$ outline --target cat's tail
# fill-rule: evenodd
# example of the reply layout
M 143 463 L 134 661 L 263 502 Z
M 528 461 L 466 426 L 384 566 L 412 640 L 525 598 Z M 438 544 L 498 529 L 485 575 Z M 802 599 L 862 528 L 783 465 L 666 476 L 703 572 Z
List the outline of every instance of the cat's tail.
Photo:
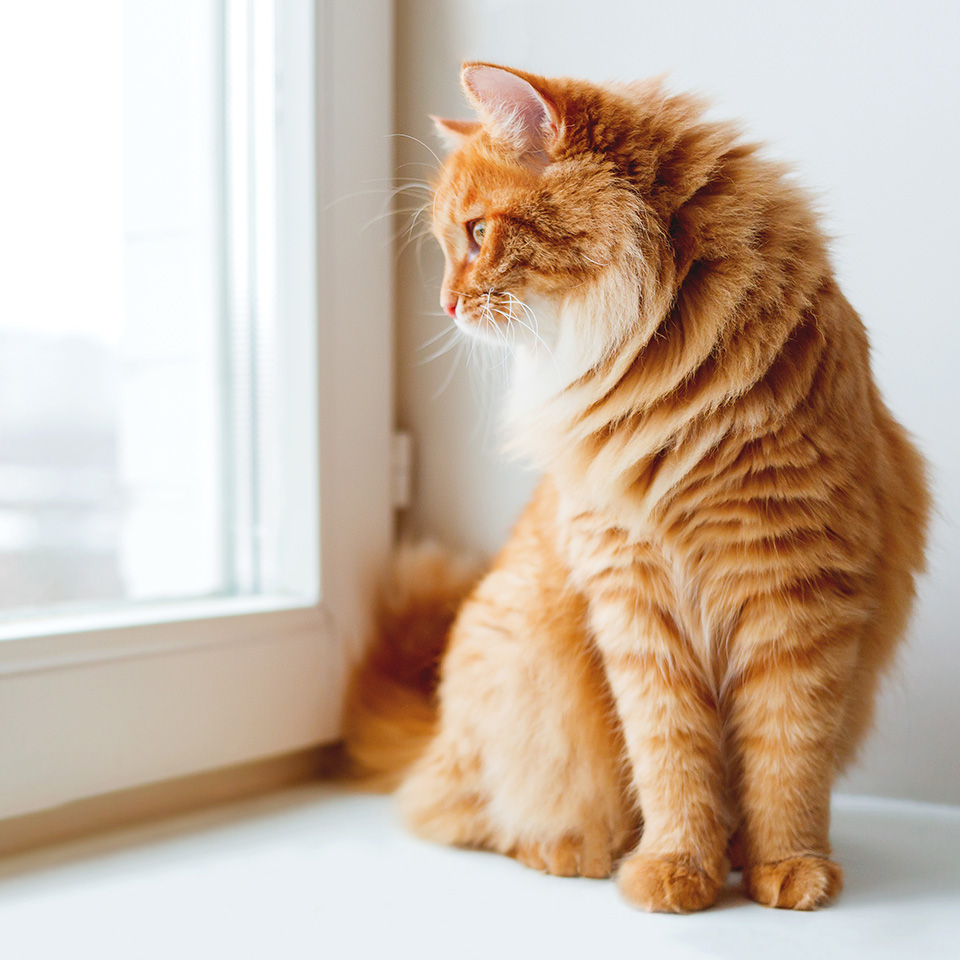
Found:
M 399 548 L 389 576 L 380 594 L 373 638 L 352 678 L 347 694 L 344 716 L 344 743 L 339 772 L 371 789 L 391 790 L 429 743 L 435 728 L 437 716 L 436 691 L 439 665 L 456 612 L 481 575 L 479 563 L 429 542 Z

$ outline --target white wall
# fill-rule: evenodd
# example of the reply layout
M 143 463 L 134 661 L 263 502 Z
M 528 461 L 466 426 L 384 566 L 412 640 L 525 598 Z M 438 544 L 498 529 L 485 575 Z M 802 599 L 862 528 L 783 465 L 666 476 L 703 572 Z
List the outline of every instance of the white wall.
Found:
M 458 92 L 458 66 L 463 59 L 486 59 L 549 74 L 579 75 L 593 79 L 628 79 L 670 71 L 673 86 L 711 94 L 718 115 L 743 118 L 750 134 L 770 142 L 776 153 L 795 162 L 804 182 L 823 195 L 841 285 L 872 333 L 875 371 L 891 407 L 918 439 L 932 464 L 940 511 L 911 642 L 884 698 L 877 732 L 844 789 L 960 804 L 960 635 L 960 428 L 960 385 L 955 369 L 960 358 L 960 76 L 957 52 L 960 6 L 947 0 L 907 2 L 808 0 L 803 5 L 762 2 L 566 0 L 398 0 L 398 131 L 437 147 L 426 114 L 469 115 Z M 446 325 L 437 302 L 442 258 L 428 238 L 419 260 L 409 248 L 399 261 L 399 408 L 401 423 L 414 431 L 418 445 L 418 483 L 409 526 L 453 543 L 493 550 L 502 542 L 533 481 L 529 474 L 498 459 L 494 426 L 499 370 L 485 396 L 478 397 L 463 362 L 451 375 L 452 354 L 424 363 L 434 347 L 419 348 Z M 398 137 L 400 176 L 426 177 L 434 161 L 426 146 Z

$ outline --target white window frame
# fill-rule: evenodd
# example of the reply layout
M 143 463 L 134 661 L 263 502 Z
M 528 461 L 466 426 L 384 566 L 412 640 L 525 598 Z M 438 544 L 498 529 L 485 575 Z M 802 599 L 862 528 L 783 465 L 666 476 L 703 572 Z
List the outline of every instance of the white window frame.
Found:
M 287 188 L 278 198 L 287 227 L 279 270 L 291 298 L 283 307 L 316 321 L 317 382 L 289 384 L 288 402 L 296 409 L 317 410 L 315 448 L 286 451 L 303 468 L 292 473 L 293 497 L 319 476 L 317 503 L 304 515 L 303 545 L 319 537 L 319 571 L 304 548 L 301 578 L 313 582 L 318 604 L 281 597 L 238 598 L 114 613 L 93 619 L 10 625 L 0 643 L 0 818 L 26 814 L 95 795 L 306 748 L 338 737 L 344 677 L 367 624 L 370 589 L 390 550 L 393 524 L 390 484 L 392 405 L 392 259 L 388 218 L 359 229 L 382 210 L 384 191 L 392 174 L 393 16 L 390 0 L 358 4 L 350 0 L 285 0 L 278 6 L 293 23 L 285 42 L 285 76 L 306 78 L 315 95 L 295 104 L 299 122 L 285 124 L 285 154 L 300 159 L 284 171 Z

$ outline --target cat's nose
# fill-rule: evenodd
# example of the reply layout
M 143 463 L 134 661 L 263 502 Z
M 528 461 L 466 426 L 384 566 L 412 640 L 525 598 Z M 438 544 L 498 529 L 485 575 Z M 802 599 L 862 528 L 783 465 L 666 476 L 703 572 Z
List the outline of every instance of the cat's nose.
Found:
M 451 300 L 447 300 L 442 303 L 443 308 L 450 317 L 455 318 L 458 298 L 455 298 Z

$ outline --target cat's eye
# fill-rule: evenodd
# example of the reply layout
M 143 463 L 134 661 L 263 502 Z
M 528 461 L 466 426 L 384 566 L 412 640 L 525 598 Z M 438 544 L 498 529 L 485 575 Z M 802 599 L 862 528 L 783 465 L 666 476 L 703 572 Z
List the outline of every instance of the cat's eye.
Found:
M 471 236 L 473 241 L 477 247 L 481 247 L 484 239 L 486 226 L 484 219 L 479 219 L 472 222 L 469 227 Z

